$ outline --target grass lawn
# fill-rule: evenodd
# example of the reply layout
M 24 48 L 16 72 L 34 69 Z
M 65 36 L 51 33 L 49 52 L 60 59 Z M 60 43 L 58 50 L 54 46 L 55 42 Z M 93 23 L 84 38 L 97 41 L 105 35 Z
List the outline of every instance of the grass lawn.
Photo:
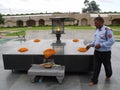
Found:
M 52 30 L 52 27 L 50 26 L 41 26 L 37 27 L 15 27 L 3 28 L 5 27 L 0 28 L 0 33 L 5 33 L 6 36 L 16 36 L 16 33 L 19 33 L 21 35 L 25 34 L 25 31 L 30 30 Z M 65 28 L 64 26 L 65 30 L 95 30 L 95 27 L 87 26 L 65 26 Z M 120 26 L 110 26 L 110 29 L 111 27 L 115 35 L 119 35 L 120 37 Z
M 25 31 L 30 30 L 51 30 L 51 26 L 43 26 L 39 27 L 15 27 L 3 28 L 5 27 L 0 28 L 0 33 L 6 33 L 6 36 L 16 36 L 17 34 L 15 33 L 19 33 L 21 35 L 25 34 Z

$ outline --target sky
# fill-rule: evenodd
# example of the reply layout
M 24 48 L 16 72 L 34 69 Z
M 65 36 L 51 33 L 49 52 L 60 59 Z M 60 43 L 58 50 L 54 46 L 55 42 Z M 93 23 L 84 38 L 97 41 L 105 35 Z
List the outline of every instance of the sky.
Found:
M 80 12 L 80 13 L 82 12 L 82 8 L 84 8 L 85 7 L 84 2 L 84 0 L 0 0 L 0 13 L 3 14 L 19 14 L 34 13 L 44 13 L 48 12 L 46 13 L 59 12 Z M 111 11 L 113 12 L 117 11 L 115 12 L 120 12 L 120 0 L 94 0 L 97 4 L 98 4 L 100 9 L 101 9 L 101 12 L 107 12 Z M 93 1 L 93 0 L 89 0 L 89 1 Z

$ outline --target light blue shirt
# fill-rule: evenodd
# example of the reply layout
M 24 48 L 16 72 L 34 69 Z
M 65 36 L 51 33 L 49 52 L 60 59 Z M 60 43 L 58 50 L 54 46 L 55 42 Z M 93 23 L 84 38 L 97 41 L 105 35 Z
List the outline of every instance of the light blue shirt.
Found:
M 114 36 L 112 30 L 104 25 L 103 25 L 101 29 L 99 30 L 100 29 L 96 29 L 96 31 L 94 35 L 94 40 L 91 44 L 91 47 L 93 47 L 97 44 L 100 44 L 101 48 L 95 50 L 100 51 L 110 51 L 112 46 L 113 45 L 115 41 L 114 40 Z

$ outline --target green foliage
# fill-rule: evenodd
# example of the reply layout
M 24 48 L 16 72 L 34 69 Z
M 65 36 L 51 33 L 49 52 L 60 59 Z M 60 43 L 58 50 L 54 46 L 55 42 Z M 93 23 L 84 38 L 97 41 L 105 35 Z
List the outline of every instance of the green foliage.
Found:
M 90 1 L 86 0 L 84 2 L 84 3 L 86 7 L 87 8 L 83 8 L 82 11 L 84 13 L 88 13 L 86 12 L 93 13 L 101 11 L 100 10 L 98 3 L 97 5 L 95 1 L 88 2 Z
M 65 26 L 65 30 L 94 30 L 96 29 L 90 26 Z
M 114 33 L 114 35 L 120 35 L 120 31 L 113 31 Z
M 3 19 L 2 14 L 0 14 L 0 24 L 4 24 L 4 17 Z
M 6 28 L 4 27 L 0 28 L 0 32 L 4 32 L 5 33 L 6 31 L 7 34 L 5 35 L 10 36 L 16 36 L 16 33 L 19 33 L 20 35 L 24 35 L 26 31 L 31 30 L 52 30 L 52 26 L 40 26 L 38 27 L 12 27 Z M 65 28 L 64 26 L 65 30 L 95 30 L 95 27 L 87 26 L 65 26 Z M 115 35 L 120 35 L 120 26 L 110 26 L 108 27 L 112 28 L 113 31 Z

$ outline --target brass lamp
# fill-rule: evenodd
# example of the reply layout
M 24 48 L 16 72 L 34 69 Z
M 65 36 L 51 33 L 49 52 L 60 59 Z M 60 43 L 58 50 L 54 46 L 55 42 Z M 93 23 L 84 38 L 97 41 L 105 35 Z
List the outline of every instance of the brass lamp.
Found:
M 64 34 L 64 22 L 65 18 L 55 17 L 56 18 L 51 18 L 52 24 L 52 34 L 56 34 L 57 39 L 56 43 L 60 43 L 62 41 L 60 40 L 61 34 Z

